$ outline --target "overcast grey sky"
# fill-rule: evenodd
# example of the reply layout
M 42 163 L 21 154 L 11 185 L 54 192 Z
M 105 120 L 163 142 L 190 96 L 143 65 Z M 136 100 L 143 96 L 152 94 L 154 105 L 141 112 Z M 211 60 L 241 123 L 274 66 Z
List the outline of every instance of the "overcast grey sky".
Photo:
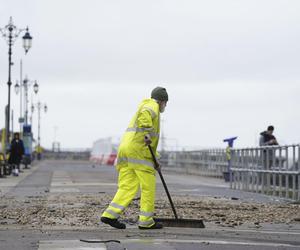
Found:
M 200 147 L 225 146 L 221 139 L 232 136 L 238 136 L 237 147 L 252 146 L 258 143 L 258 134 L 271 124 L 275 125 L 275 134 L 281 144 L 300 143 L 299 125 L 300 63 L 300 1 L 294 0 L 227 0 L 194 1 L 158 0 L 145 1 L 139 0 L 114 0 L 110 1 L 98 0 L 29 0 L 25 1 L 9 0 L 2 0 L 0 7 L 0 27 L 5 27 L 11 15 L 18 28 L 29 26 L 33 41 L 32 48 L 25 57 L 20 37 L 13 47 L 13 60 L 15 64 L 12 72 L 14 83 L 19 77 L 19 60 L 23 59 L 23 72 L 32 80 L 38 80 L 40 87 L 39 97 L 34 97 L 34 101 L 46 102 L 50 111 L 42 116 L 42 145 L 50 147 L 54 138 L 54 127 L 57 127 L 56 139 L 61 142 L 61 147 L 90 147 L 95 139 L 111 136 L 121 136 L 141 99 L 148 96 L 153 88 L 159 85 L 165 86 L 169 93 L 170 100 L 163 116 L 163 127 L 169 146 L 175 146 L 176 141 L 179 146 L 190 147 Z M 4 127 L 4 106 L 7 101 L 7 91 L 8 47 L 1 37 L 0 46 L 0 126 Z M 12 91 L 12 106 L 15 112 L 15 129 L 18 129 L 17 120 L 19 113 L 19 97 Z M 37 117 L 35 112 L 33 126 L 36 135 Z

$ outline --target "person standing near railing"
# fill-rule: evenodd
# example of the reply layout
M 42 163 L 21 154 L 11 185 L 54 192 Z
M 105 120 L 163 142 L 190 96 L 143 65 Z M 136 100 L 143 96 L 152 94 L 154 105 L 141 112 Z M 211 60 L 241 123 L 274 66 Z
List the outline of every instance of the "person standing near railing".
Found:
M 264 131 L 260 133 L 260 137 L 259 144 L 261 146 L 268 146 L 279 145 L 276 138 L 273 134 L 274 130 L 274 126 L 270 125 L 269 127 L 268 125 L 267 131 Z
M 274 130 L 274 126 L 270 125 L 271 126 L 268 126 L 267 130 L 260 133 L 260 135 L 259 146 L 263 147 L 268 146 L 272 146 L 279 145 L 276 138 L 273 134 Z M 263 164 L 268 170 L 273 164 L 273 149 L 271 148 L 269 149 L 264 149 L 263 152 Z M 269 164 L 266 163 L 269 162 Z

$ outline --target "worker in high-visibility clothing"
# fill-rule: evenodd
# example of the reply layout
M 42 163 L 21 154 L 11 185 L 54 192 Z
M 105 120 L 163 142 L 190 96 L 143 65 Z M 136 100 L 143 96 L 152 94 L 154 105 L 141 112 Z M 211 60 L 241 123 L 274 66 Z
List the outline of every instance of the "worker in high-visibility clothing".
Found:
M 162 87 L 155 87 L 151 93 L 151 98 L 143 100 L 140 104 L 136 113 L 132 119 L 123 137 L 119 146 L 117 158 L 117 169 L 119 173 L 118 182 L 118 189 L 112 201 L 101 217 L 102 222 L 119 229 L 125 229 L 126 225 L 118 220 L 118 219 L 125 209 L 131 202 L 140 188 L 141 192 L 139 222 L 139 229 L 159 229 L 163 227 L 160 223 L 155 222 L 153 218 L 154 212 L 154 206 L 156 185 L 155 166 L 150 152 L 147 145 L 151 145 L 155 153 L 156 151 L 159 139 L 160 125 L 160 113 L 164 112 L 168 99 L 168 95 L 166 89 Z

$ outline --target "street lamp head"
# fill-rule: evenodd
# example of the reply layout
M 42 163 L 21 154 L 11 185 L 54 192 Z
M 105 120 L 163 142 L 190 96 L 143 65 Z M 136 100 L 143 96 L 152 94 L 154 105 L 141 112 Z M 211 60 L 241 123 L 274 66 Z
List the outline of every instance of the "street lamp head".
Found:
M 19 86 L 18 81 L 16 81 L 16 83 L 14 87 L 15 89 L 15 93 L 18 94 L 20 89 L 20 84 Z
M 27 75 L 23 81 L 23 84 L 26 85 L 27 85 L 28 81 L 28 78 Z
M 39 84 L 38 86 L 37 81 L 35 81 L 35 83 L 33 87 L 34 89 L 35 94 L 37 94 L 39 89 Z
M 27 54 L 28 50 L 31 48 L 32 44 L 32 38 L 30 34 L 29 33 L 28 26 L 26 29 L 26 32 L 24 36 L 23 37 L 23 46 L 25 50 L 25 54 Z

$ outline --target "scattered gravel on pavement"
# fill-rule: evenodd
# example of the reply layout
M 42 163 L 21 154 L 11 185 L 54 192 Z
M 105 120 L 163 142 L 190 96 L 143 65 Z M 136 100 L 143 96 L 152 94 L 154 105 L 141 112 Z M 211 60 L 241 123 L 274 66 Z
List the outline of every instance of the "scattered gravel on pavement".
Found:
M 60 226 L 93 227 L 99 225 L 100 218 L 101 214 L 108 205 L 113 196 L 101 193 L 80 195 L 81 194 L 61 194 L 51 193 L 46 197 L 28 197 L 24 200 L 19 200 L 12 197 L 1 197 L 0 214 L 0 225 L 25 225 L 34 228 L 39 228 L 43 226 L 62 225 Z M 287 224 L 300 223 L 300 204 L 287 203 L 283 204 L 267 204 L 248 202 L 244 202 L 237 200 L 205 197 L 179 196 L 174 196 L 173 199 L 179 217 L 187 219 L 202 219 L 206 222 L 211 222 L 221 227 L 232 227 L 239 226 L 245 223 L 260 227 L 260 223 L 283 223 Z M 167 198 L 163 197 L 157 197 L 155 215 L 157 217 L 173 218 L 173 214 Z M 134 224 L 137 222 L 139 210 L 139 199 L 135 199 L 120 218 L 130 224 Z

